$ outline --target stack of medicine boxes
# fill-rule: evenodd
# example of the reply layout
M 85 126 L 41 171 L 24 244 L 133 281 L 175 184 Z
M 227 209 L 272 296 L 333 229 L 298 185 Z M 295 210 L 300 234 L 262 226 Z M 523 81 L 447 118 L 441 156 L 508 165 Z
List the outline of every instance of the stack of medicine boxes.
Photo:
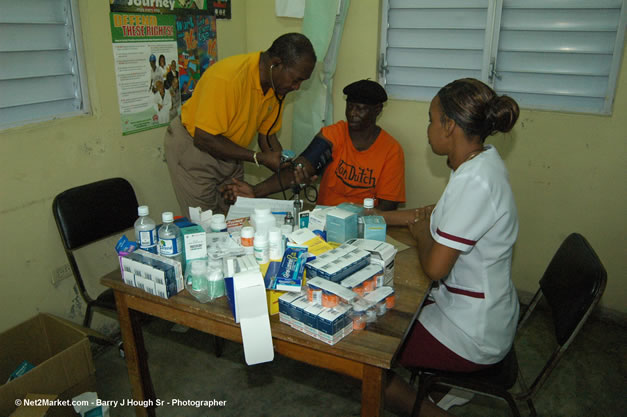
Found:
M 184 289 L 184 283 L 183 266 L 180 262 L 139 249 L 126 255 L 120 257 L 120 265 L 123 279 L 126 284 L 139 288 L 151 294 L 167 299 L 177 294 Z M 183 243 L 183 254 L 187 262 L 197 259 L 207 259 L 207 253 L 206 234 L 200 226 L 187 222 L 183 224 L 176 222 L 181 228 Z
M 149 293 L 166 299 L 171 297 L 183 290 L 184 286 L 182 266 L 180 262 L 163 257 L 141 249 L 136 250 L 136 251 L 120 257 L 120 263 L 123 279 L 126 284 L 139 288 Z
M 351 315 L 351 304 L 358 302 L 371 308 L 374 315 L 374 306 L 379 302 L 380 294 L 384 298 L 393 294 L 393 289 L 384 285 L 393 286 L 393 262 L 396 250 L 393 246 L 384 242 L 359 239 L 354 239 L 330 251 L 324 253 L 306 264 L 308 293 L 286 293 L 279 298 L 279 306 L 280 320 L 292 327 L 324 342 L 333 345 L 353 331 L 353 319 Z M 373 294 L 373 297 L 362 299 L 361 295 Z M 378 288 L 389 288 L 379 292 Z M 390 276 L 389 281 L 387 277 L 388 269 Z

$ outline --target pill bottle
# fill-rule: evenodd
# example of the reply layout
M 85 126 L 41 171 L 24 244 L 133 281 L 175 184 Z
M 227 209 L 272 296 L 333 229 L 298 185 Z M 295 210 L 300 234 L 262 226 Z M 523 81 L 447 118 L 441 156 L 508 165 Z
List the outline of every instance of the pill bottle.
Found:
M 387 311 L 386 305 L 386 301 L 385 299 L 376 304 L 375 309 L 377 316 L 383 316 Z
M 365 293 L 364 287 L 363 284 L 360 284 L 352 289 L 352 291 L 359 295 L 363 297 Z
M 364 291 L 367 293 L 374 291 L 376 287 L 376 278 L 374 277 L 371 278 L 363 282 Z
M 323 290 L 322 297 L 322 306 L 325 307 L 331 308 L 337 306 L 339 302 L 339 298 L 337 295 L 330 292 L 326 291 Z
M 322 290 L 319 288 L 312 285 L 308 285 L 307 292 L 307 296 L 308 302 L 315 304 L 322 305 Z
M 376 321 L 377 315 L 374 307 L 370 307 L 372 308 L 367 309 L 365 313 L 367 323 L 371 323 Z
M 384 277 L 385 279 L 384 273 L 380 273 L 375 276 L 376 286 L 376 288 L 379 288 L 383 286 L 384 284 Z
M 251 216 L 251 223 L 254 228 L 256 233 L 267 234 L 270 228 L 276 226 L 276 220 L 274 216 L 271 212 L 269 208 L 255 208 L 254 212 Z
M 267 233 L 263 233 L 255 232 L 254 237 L 254 243 L 253 250 L 255 258 L 258 264 L 265 264 L 269 262 L 269 246 L 268 237 Z
M 250 226 L 246 226 L 241 229 L 241 244 L 244 249 L 245 254 L 254 254 L 254 247 L 253 249 L 254 242 L 254 228 Z
M 391 309 L 395 307 L 396 295 L 397 294 L 393 293 L 388 296 L 387 296 L 385 300 L 386 302 L 386 307 L 389 309 Z
M 222 214 L 214 214 L 211 218 L 210 227 L 212 232 L 225 232 L 227 231 L 227 227 L 225 219 L 225 216 Z
M 210 269 L 208 276 L 208 286 L 207 290 L 209 299 L 212 300 L 221 297 L 225 295 L 225 287 L 224 278 L 221 269 Z
M 202 260 L 196 260 L 191 262 L 191 272 L 192 290 L 199 293 L 206 291 L 207 287 L 207 268 L 206 261 Z
M 361 330 L 365 329 L 366 325 L 366 316 L 364 311 L 362 310 L 353 310 L 351 314 L 352 321 L 353 325 L 353 330 Z
M 281 261 L 283 257 L 284 251 L 283 243 L 283 239 L 281 231 L 278 227 L 271 227 L 268 232 L 269 256 L 270 261 Z

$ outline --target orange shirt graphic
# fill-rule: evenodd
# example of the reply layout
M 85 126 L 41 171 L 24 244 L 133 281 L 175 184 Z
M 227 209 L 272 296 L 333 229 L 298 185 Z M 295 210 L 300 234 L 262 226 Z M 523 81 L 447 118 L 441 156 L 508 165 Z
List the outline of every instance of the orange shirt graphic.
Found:
M 403 149 L 395 139 L 382 129 L 376 140 L 367 150 L 359 151 L 354 147 L 349 135 L 347 121 L 341 121 L 330 126 L 323 127 L 321 131 L 322 135 L 333 144 L 332 153 L 332 160 L 326 167 L 322 176 L 319 191 L 318 204 L 331 206 L 346 202 L 351 202 L 362 205 L 364 198 L 372 198 L 405 203 L 404 158 Z

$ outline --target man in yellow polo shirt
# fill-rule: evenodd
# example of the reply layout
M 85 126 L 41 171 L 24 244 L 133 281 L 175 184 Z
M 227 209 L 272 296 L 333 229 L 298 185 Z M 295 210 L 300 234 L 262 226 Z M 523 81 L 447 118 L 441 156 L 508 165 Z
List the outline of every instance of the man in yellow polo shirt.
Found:
M 206 70 L 195 89 L 191 98 L 182 105 L 181 115 L 172 121 L 165 134 L 165 154 L 171 179 L 181 211 L 185 215 L 189 215 L 188 207 L 198 207 L 224 213 L 228 208 L 217 188 L 233 178 L 243 179 L 243 161 L 264 165 L 275 172 L 279 166 L 282 147 L 275 134 L 281 128 L 283 108 L 282 103 L 287 93 L 298 89 L 310 76 L 317 60 L 311 43 L 304 35 L 297 33 L 287 33 L 277 38 L 268 50 L 230 57 L 216 63 Z M 260 153 L 247 148 L 257 132 Z

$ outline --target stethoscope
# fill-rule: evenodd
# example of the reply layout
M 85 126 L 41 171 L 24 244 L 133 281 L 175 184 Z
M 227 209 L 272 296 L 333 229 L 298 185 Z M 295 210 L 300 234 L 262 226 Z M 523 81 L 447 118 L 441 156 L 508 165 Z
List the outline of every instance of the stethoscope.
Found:
M 270 150 L 273 151 L 273 149 L 269 141 L 269 136 L 270 132 L 272 129 L 276 124 L 280 115 L 281 110 L 282 106 L 285 96 L 281 97 L 277 94 L 273 81 L 272 71 L 276 64 L 272 64 L 270 67 L 270 74 L 271 84 L 273 91 L 275 97 L 279 103 L 279 106 L 276 118 L 270 127 L 267 132 L 266 137 L 267 144 Z
M 317 200 L 318 194 L 316 187 L 309 185 L 305 185 L 303 186 L 295 184 L 292 188 L 293 195 L 292 198 L 300 199 L 300 193 L 301 187 L 305 192 L 305 198 L 311 203 L 315 204 Z M 270 76 L 271 84 L 275 97 L 279 103 L 279 106 L 276 118 L 268 130 L 266 136 L 267 145 L 270 150 L 274 151 L 269 141 L 269 133 L 276 124 L 281 113 L 282 106 L 285 96 L 281 97 L 277 94 L 273 79 L 272 72 L 276 64 L 272 64 L 270 67 Z M 282 170 L 280 164 L 276 172 L 280 187 L 281 187 L 283 196 L 286 201 L 288 199 L 281 181 L 280 171 Z

